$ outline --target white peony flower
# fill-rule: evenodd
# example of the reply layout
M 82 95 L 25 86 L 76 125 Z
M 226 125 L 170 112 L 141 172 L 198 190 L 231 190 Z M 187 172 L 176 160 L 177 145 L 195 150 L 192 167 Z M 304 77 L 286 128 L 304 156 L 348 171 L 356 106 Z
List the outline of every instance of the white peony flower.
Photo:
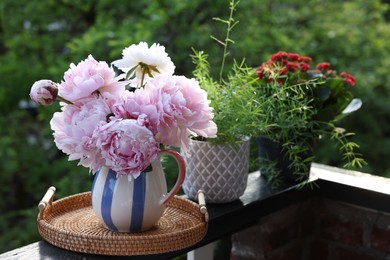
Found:
M 173 63 L 168 55 L 165 51 L 165 47 L 155 43 L 149 48 L 147 42 L 141 42 L 137 45 L 135 44 L 131 45 L 123 50 L 122 55 L 123 55 L 122 59 L 114 61 L 113 65 L 117 67 L 121 70 L 127 74 L 127 79 L 133 79 L 131 85 L 134 87 L 142 87 L 142 86 L 148 78 L 153 77 L 159 74 L 164 74 L 173 75 L 175 67 Z

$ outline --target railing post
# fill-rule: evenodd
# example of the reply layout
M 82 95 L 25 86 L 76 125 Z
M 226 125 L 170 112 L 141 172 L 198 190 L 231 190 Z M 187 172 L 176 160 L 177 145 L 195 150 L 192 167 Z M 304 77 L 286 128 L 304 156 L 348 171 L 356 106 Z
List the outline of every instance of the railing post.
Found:
M 204 246 L 194 250 L 187 253 L 187 260 L 213 260 L 213 251 L 214 247 L 213 243 L 211 243 Z

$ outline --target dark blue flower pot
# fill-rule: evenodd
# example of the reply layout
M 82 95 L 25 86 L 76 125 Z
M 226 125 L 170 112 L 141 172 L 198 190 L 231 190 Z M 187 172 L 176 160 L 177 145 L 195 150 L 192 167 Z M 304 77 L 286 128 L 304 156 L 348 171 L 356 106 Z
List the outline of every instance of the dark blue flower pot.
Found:
M 288 155 L 286 151 L 281 145 L 266 137 L 259 137 L 256 139 L 259 147 L 259 162 L 261 175 L 269 180 L 271 173 L 269 172 L 271 163 L 274 163 L 272 171 L 274 172 L 276 171 L 280 172 L 280 176 L 282 181 L 286 183 L 291 183 L 295 184 L 301 182 L 305 180 L 310 176 L 308 171 L 305 177 L 307 178 L 302 178 L 302 174 L 295 174 L 294 170 L 291 166 L 292 162 L 288 157 Z M 302 160 L 313 156 L 313 146 L 311 141 L 308 152 L 301 154 Z M 308 165 L 308 169 L 311 167 Z M 310 164 L 310 162 L 307 163 Z

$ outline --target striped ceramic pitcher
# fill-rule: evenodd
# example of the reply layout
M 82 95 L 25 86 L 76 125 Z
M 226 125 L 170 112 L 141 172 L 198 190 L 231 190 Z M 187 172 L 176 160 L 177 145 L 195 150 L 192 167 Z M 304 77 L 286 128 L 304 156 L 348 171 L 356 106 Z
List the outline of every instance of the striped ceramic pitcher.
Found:
M 185 177 L 185 164 L 183 159 L 176 151 L 170 150 L 164 150 L 159 153 L 158 158 L 152 164 L 152 171 L 148 172 L 143 172 L 134 180 L 128 181 L 127 176 L 120 176 L 116 177 L 116 172 L 106 167 L 102 167 L 95 175 L 92 190 L 92 206 L 94 211 L 97 216 L 103 223 L 105 227 L 113 231 L 120 232 L 141 232 L 153 228 L 163 214 L 165 208 L 165 204 L 178 192 Z M 160 158 L 164 153 L 175 158 L 179 167 L 179 175 L 176 183 L 168 194 L 164 172 L 161 163 Z

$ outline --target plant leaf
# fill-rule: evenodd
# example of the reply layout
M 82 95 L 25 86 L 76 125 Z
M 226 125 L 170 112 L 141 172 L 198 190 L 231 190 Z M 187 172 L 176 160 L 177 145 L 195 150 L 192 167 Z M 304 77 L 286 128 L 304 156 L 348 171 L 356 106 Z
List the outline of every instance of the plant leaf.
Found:
M 331 93 L 331 90 L 327 87 L 320 87 L 315 90 L 315 97 L 321 99 L 319 100 L 324 101 L 326 100 L 330 97 Z
M 362 105 L 362 100 L 358 98 L 354 98 L 342 112 L 342 114 L 348 114 L 358 110 Z

